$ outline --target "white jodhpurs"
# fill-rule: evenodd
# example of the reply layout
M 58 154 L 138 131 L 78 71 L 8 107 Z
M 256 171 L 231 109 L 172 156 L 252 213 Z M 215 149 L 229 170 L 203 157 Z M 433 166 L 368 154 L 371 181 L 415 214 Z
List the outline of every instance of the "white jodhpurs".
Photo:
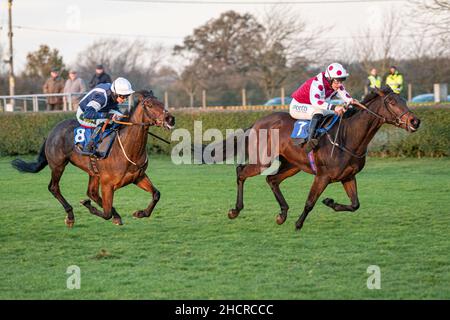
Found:
M 297 101 L 294 99 L 291 100 L 289 111 L 290 115 L 295 119 L 304 120 L 311 120 L 314 115 L 317 114 L 326 115 L 330 114 L 334 114 L 334 110 L 329 110 L 325 108 L 322 108 L 308 104 L 301 103 Z

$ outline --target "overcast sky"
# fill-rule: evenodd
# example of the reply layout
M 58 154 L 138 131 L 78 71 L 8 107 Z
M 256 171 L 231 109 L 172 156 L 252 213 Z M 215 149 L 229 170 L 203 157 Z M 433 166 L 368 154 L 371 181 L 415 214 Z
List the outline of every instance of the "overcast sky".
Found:
M 170 46 L 181 43 L 183 38 L 192 33 L 193 29 L 218 16 L 224 11 L 232 10 L 260 15 L 266 10 L 270 9 L 273 5 L 259 4 L 200 4 L 158 3 L 150 1 L 83 0 L 79 1 L 68 0 L 13 0 L 14 47 L 15 67 L 18 72 L 23 68 L 26 54 L 37 49 L 40 44 L 48 44 L 51 48 L 58 48 L 69 66 L 75 62 L 77 53 L 97 39 L 108 37 L 109 33 L 115 37 L 146 40 L 150 43 L 160 43 Z M 301 4 L 290 4 L 292 11 L 312 26 L 320 26 L 334 25 L 322 36 L 326 38 L 336 37 L 345 45 L 350 44 L 350 38 L 355 35 L 368 24 L 375 27 L 381 25 L 382 17 L 387 8 L 396 8 L 401 10 L 407 1 L 374 1 L 363 0 L 335 1 L 279 0 L 283 2 L 310 2 Z M 0 0 L 0 43 L 4 50 L 7 46 L 7 0 Z M 199 2 L 276 2 L 276 0 L 193 0 Z

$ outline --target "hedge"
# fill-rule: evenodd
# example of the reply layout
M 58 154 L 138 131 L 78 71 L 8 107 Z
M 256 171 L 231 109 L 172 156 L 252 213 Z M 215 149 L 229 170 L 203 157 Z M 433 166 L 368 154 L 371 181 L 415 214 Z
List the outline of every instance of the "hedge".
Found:
M 379 156 L 436 157 L 445 157 L 450 156 L 450 108 L 424 107 L 413 110 L 421 120 L 421 127 L 417 133 L 410 134 L 405 131 L 389 125 L 384 125 L 375 137 L 370 146 L 370 154 Z M 34 154 L 38 152 L 43 140 L 54 126 L 62 120 L 75 117 L 74 113 L 0 113 L 0 155 Z M 225 135 L 225 129 L 247 128 L 258 119 L 272 112 L 270 111 L 245 111 L 233 112 L 221 111 L 211 112 L 194 112 L 176 111 L 172 113 L 176 118 L 176 127 L 188 129 L 192 134 L 195 121 L 202 121 L 203 132 L 209 128 L 219 128 Z M 152 153 L 162 153 L 169 154 L 171 147 L 154 138 L 149 137 L 148 151 Z M 152 132 L 170 141 L 170 132 L 160 128 L 151 128 Z

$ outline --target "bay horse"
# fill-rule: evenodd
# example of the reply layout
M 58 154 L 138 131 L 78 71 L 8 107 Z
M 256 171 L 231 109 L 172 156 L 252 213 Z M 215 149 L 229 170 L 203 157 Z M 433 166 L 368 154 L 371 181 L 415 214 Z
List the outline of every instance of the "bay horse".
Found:
M 276 174 L 267 176 L 266 180 L 280 206 L 281 211 L 276 218 L 276 222 L 280 225 L 285 222 L 289 207 L 281 191 L 279 186 L 282 181 L 302 171 L 315 175 L 313 183 L 311 187 L 302 213 L 295 224 L 297 230 L 301 229 L 308 214 L 313 208 L 319 197 L 330 183 L 341 182 L 347 194 L 351 201 L 351 205 L 341 204 L 329 198 L 323 200 L 324 204 L 336 211 L 356 211 L 360 205 L 357 192 L 356 174 L 364 168 L 368 145 L 377 132 L 384 123 L 390 124 L 414 133 L 419 127 L 420 121 L 409 109 L 404 99 L 387 87 L 383 87 L 368 94 L 360 105 L 363 109 L 355 109 L 354 107 L 343 116 L 336 142 L 333 140 L 339 130 L 337 125 L 330 129 L 329 136 L 323 136 L 320 140 L 317 148 L 313 151 L 316 167 L 316 174 L 312 169 L 307 155 L 303 146 L 294 145 L 290 135 L 296 121 L 287 112 L 279 112 L 273 113 L 259 120 L 249 129 L 254 131 L 259 143 L 260 135 L 257 133 L 261 130 L 279 129 L 279 157 L 280 165 Z M 269 168 L 271 164 L 263 165 L 258 161 L 254 164 L 243 164 L 236 167 L 237 180 L 237 198 L 235 207 L 228 212 L 228 217 L 232 219 L 236 218 L 244 207 L 243 198 L 243 189 L 246 179 L 259 174 Z M 249 148 L 246 140 L 247 153 L 255 152 L 255 148 Z M 334 143 L 336 143 L 333 157 L 330 156 Z M 265 145 L 270 145 L 270 141 L 263 141 Z
M 27 163 L 20 159 L 15 159 L 12 163 L 13 167 L 22 172 L 37 173 L 48 165 L 51 171 L 51 178 L 48 189 L 52 194 L 62 205 L 67 214 L 64 222 L 69 228 L 74 226 L 75 220 L 72 207 L 61 194 L 59 183 L 64 170 L 69 162 L 89 174 L 89 180 L 87 194 L 89 198 L 81 202 L 91 213 L 107 220 L 113 218 L 113 224 L 122 225 L 122 219 L 113 206 L 113 197 L 116 190 L 133 182 L 140 188 L 152 194 L 151 202 L 146 209 L 137 211 L 133 215 L 138 218 L 149 217 L 160 198 L 160 193 L 153 184 L 145 172 L 148 165 L 148 158 L 146 149 L 149 126 L 158 126 L 170 129 L 174 126 L 175 118 L 165 109 L 163 104 L 155 97 L 151 91 L 141 91 L 136 93 L 138 98 L 136 104 L 129 112 L 127 125 L 120 129 L 115 140 L 112 145 L 110 153 L 107 158 L 93 162 L 90 157 L 81 155 L 74 143 L 74 129 L 80 125 L 76 119 L 69 119 L 58 123 L 50 133 L 41 148 L 36 162 Z M 104 210 L 99 210 L 91 204 L 90 198 Z M 98 191 L 101 185 L 101 197 Z

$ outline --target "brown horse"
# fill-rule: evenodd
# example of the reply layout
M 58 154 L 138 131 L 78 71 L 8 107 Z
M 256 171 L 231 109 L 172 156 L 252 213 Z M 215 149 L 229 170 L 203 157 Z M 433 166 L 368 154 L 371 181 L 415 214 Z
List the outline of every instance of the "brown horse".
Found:
M 71 163 L 89 174 L 89 180 L 87 196 L 98 204 L 103 210 L 102 212 L 92 205 L 89 198 L 81 202 L 93 214 L 108 220 L 113 216 L 113 224 L 122 225 L 122 219 L 113 206 L 113 197 L 115 190 L 132 183 L 152 194 L 152 200 L 146 209 L 134 212 L 134 216 L 140 218 L 150 216 L 160 197 L 160 193 L 154 186 L 145 172 L 148 164 L 148 159 L 146 149 L 149 127 L 154 125 L 171 129 L 175 122 L 175 118 L 170 113 L 164 109 L 164 105 L 154 97 L 152 92 L 146 91 L 137 92 L 138 100 L 137 105 L 130 110 L 129 117 L 129 123 L 118 132 L 117 137 L 112 146 L 108 158 L 91 162 L 89 157 L 81 155 L 74 145 L 74 129 L 79 126 L 78 120 L 73 119 L 62 121 L 51 131 L 41 148 L 37 161 L 33 163 L 27 163 L 19 159 L 14 160 L 12 164 L 18 171 L 36 173 L 40 171 L 48 164 L 51 170 L 51 178 L 48 188 L 53 195 L 63 206 L 67 214 L 65 222 L 68 227 L 73 227 L 75 220 L 72 206 L 65 200 L 60 191 L 59 182 L 67 164 Z M 98 192 L 101 185 L 101 198 Z
M 308 214 L 313 208 L 319 197 L 330 183 L 341 181 L 347 194 L 351 201 L 350 205 L 339 204 L 332 199 L 324 199 L 323 203 L 336 211 L 356 211 L 359 207 L 355 175 L 364 168 L 368 145 L 381 126 L 386 123 L 402 128 L 409 132 L 415 132 L 419 127 L 420 121 L 408 108 L 405 100 L 388 88 L 383 88 L 370 93 L 363 101 L 367 109 L 363 110 L 353 108 L 343 117 L 338 134 L 333 157 L 330 156 L 338 128 L 336 124 L 329 132 L 329 136 L 323 136 L 314 152 L 314 156 L 317 169 L 303 212 L 295 224 L 297 231 L 301 229 Z M 279 186 L 282 181 L 302 171 L 314 174 L 304 147 L 294 145 L 290 135 L 296 120 L 292 118 L 285 112 L 277 112 L 258 120 L 252 127 L 258 138 L 260 130 L 279 129 L 279 157 L 280 165 L 276 174 L 268 175 L 266 179 L 280 205 L 281 211 L 277 216 L 276 220 L 279 225 L 283 224 L 286 220 L 289 207 L 280 190 Z M 246 179 L 259 174 L 270 166 L 258 163 L 252 164 L 246 164 L 237 166 L 237 199 L 235 208 L 231 209 L 228 214 L 230 219 L 236 218 L 244 207 L 243 200 L 243 187 Z M 246 144 L 247 153 L 256 152 Z M 264 145 L 271 145 L 269 141 Z

